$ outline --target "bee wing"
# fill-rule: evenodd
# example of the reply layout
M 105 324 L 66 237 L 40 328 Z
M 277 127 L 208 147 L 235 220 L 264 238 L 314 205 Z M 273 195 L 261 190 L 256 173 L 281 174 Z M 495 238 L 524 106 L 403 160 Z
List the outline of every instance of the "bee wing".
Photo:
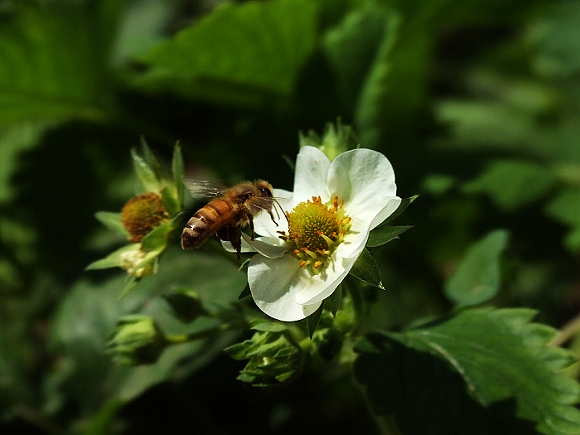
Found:
M 219 183 L 214 181 L 202 179 L 187 179 L 183 182 L 185 186 L 190 193 L 193 198 L 197 200 L 206 200 L 215 198 L 223 195 L 225 187 Z

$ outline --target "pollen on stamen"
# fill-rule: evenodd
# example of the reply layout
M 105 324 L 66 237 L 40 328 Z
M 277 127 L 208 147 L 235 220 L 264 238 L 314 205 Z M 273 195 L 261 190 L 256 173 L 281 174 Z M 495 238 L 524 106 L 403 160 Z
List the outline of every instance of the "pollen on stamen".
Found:
M 300 203 L 290 212 L 286 212 L 288 220 L 288 233 L 281 234 L 280 238 L 290 244 L 290 252 L 300 260 L 300 267 L 308 266 L 311 273 L 316 274 L 320 273 L 338 246 L 344 241 L 344 234 L 350 230 L 350 219 L 346 216 L 343 208 L 344 200 L 340 200 L 338 196 L 334 196 L 331 201 L 323 203 L 320 196 L 312 196 L 311 200 Z

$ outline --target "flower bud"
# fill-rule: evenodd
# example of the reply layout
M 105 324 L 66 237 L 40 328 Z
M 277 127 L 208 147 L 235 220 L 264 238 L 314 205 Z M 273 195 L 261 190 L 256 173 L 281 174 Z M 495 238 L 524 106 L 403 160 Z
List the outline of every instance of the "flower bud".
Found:
M 261 328 L 261 332 L 256 332 L 252 338 L 224 349 L 231 358 L 238 360 L 248 360 L 246 367 L 241 372 L 237 379 L 255 386 L 262 386 L 275 385 L 290 379 L 302 369 L 303 359 L 303 353 L 301 348 L 294 340 L 287 329 Z
M 338 119 L 336 126 L 330 122 L 327 126 L 326 130 L 322 138 L 312 131 L 309 132 L 308 136 L 300 135 L 300 147 L 307 146 L 312 146 L 317 148 L 325 154 L 331 162 L 339 155 L 349 150 L 357 147 L 359 143 L 355 136 L 351 126 L 344 126 Z
M 149 192 L 136 196 L 130 199 L 121 210 L 121 218 L 123 225 L 130 235 L 129 240 L 134 243 L 138 243 L 153 229 L 168 221 L 170 218 L 163 204 L 162 198 L 159 194 L 152 192 Z
M 146 258 L 146 253 L 140 249 L 130 250 L 122 253 L 120 257 L 120 267 L 125 270 L 126 270 L 129 275 L 133 275 L 138 278 L 149 276 L 154 273 L 155 268 L 154 263 L 150 261 L 143 265 L 142 265 Z
M 127 315 L 118 320 L 117 328 L 108 344 L 107 352 L 114 354 L 114 358 L 120 363 L 126 365 L 132 365 L 148 363 L 154 363 L 162 353 L 167 343 L 161 330 L 152 317 L 141 315 Z

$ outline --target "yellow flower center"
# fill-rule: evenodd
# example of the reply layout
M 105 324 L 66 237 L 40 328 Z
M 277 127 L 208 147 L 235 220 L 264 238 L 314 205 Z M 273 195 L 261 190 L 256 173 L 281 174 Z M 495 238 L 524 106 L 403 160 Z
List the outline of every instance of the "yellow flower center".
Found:
M 300 203 L 290 212 L 286 213 L 289 226 L 288 234 L 284 234 L 280 237 L 292 245 L 291 251 L 300 261 L 300 267 L 308 266 L 312 273 L 319 273 L 323 268 L 327 260 L 332 254 L 340 243 L 344 242 L 344 236 L 351 228 L 351 218 L 346 216 L 343 207 L 344 203 L 336 195 L 333 200 L 327 203 L 323 204 L 320 197 L 314 197 L 310 200 Z

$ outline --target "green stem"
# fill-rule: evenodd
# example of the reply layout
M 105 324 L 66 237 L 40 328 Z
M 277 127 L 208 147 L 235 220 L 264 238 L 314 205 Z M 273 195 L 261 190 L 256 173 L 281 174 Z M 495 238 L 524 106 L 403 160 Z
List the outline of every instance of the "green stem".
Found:
M 580 331 L 580 313 L 567 323 L 567 324 L 563 326 L 554 338 L 550 341 L 549 346 L 560 346 L 566 342 Z
M 382 435 L 401 435 L 397 428 L 391 416 L 375 416 L 375 420 L 380 431 Z
M 232 330 L 241 329 L 247 329 L 249 325 L 245 322 L 241 322 L 237 323 L 223 324 L 217 327 L 211 328 L 201 331 L 194 332 L 189 334 L 181 334 L 167 335 L 165 338 L 168 344 L 172 345 L 175 344 L 180 344 L 193 341 L 216 336 L 224 332 Z

